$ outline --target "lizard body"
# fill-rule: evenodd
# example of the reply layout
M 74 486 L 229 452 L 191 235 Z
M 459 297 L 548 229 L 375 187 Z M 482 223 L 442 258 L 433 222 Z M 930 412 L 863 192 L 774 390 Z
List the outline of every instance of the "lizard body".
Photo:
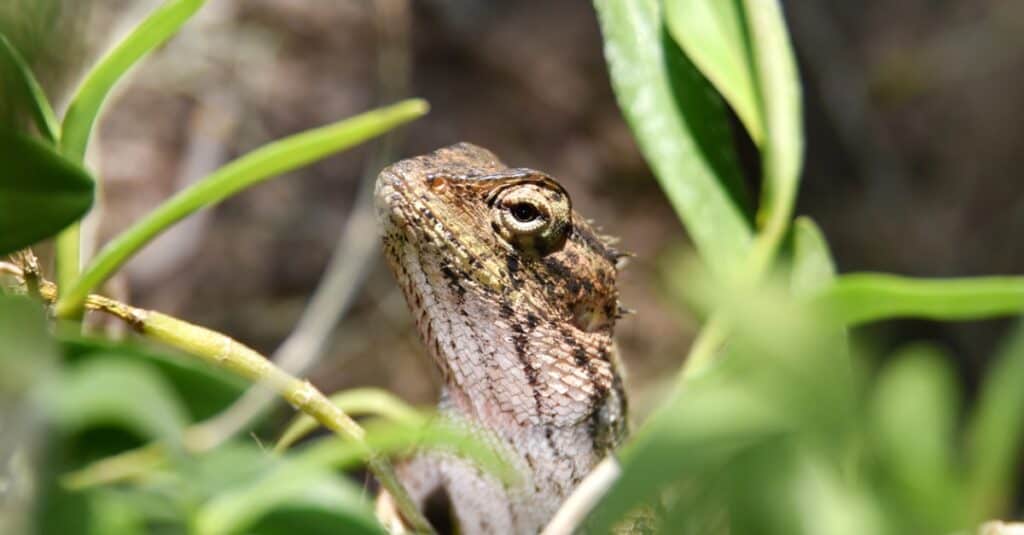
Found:
M 436 491 L 446 493 L 461 533 L 537 533 L 586 474 L 621 441 L 626 431 L 626 404 L 611 332 L 620 310 L 615 282 L 620 255 L 573 210 L 568 194 L 553 178 L 532 169 L 508 169 L 490 151 L 462 142 L 427 155 L 401 161 L 383 170 L 377 179 L 375 197 L 385 253 L 415 317 L 419 333 L 444 378 L 441 411 L 473 427 L 489 440 L 500 441 L 512 455 L 513 466 L 524 477 L 511 488 L 464 460 L 448 455 L 426 453 L 399 467 L 399 475 L 419 505 Z

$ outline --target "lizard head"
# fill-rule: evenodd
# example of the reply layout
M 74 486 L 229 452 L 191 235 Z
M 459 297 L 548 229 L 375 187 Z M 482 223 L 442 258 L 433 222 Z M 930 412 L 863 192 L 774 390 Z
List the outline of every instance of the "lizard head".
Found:
M 521 168 L 508 168 L 489 151 L 465 142 L 419 157 L 403 160 L 381 171 L 376 184 L 376 205 L 384 236 L 385 250 L 401 281 L 407 282 L 406 295 L 414 309 L 423 306 L 424 293 L 451 295 L 456 300 L 484 300 L 505 311 L 504 316 L 538 318 L 570 324 L 583 332 L 610 331 L 620 311 L 615 283 L 618 261 L 624 256 L 613 249 L 572 208 L 571 197 L 557 181 L 542 172 Z

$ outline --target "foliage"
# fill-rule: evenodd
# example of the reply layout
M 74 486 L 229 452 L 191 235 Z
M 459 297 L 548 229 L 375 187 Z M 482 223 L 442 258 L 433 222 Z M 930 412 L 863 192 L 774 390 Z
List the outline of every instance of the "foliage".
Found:
M 694 244 L 701 267 L 670 261 L 666 284 L 710 319 L 682 368 L 677 386 L 621 450 L 622 475 L 586 520 L 588 530 L 602 534 L 625 522 L 649 523 L 670 533 L 948 533 L 973 529 L 981 519 L 1009 516 L 1024 431 L 1024 327 L 1004 343 L 973 404 L 966 403 L 947 355 L 938 347 L 915 343 L 883 358 L 855 346 L 851 327 L 902 316 L 964 321 L 1024 311 L 1024 278 L 921 280 L 885 274 L 837 274 L 824 236 L 810 219 L 793 217 L 803 155 L 801 88 L 779 0 L 595 0 L 615 94 L 640 147 Z M 20 476 L 7 466 L 28 462 L 36 469 L 39 496 L 32 515 L 40 533 L 288 533 L 380 533 L 367 493 L 337 471 L 370 463 L 370 456 L 406 452 L 412 445 L 451 448 L 509 479 L 498 453 L 457 429 L 428 425 L 431 420 L 383 391 L 357 390 L 338 393 L 331 400 L 349 413 L 379 417 L 366 426 L 365 444 L 319 436 L 291 448 L 317 427 L 308 415 L 297 417 L 271 453 L 244 438 L 201 452 L 187 441 L 194 424 L 223 410 L 247 388 L 238 376 L 175 353 L 137 343 L 83 337 L 76 324 L 88 295 L 147 243 L 180 220 L 251 186 L 382 134 L 425 113 L 426 103 L 414 99 L 280 140 L 243 155 L 167 201 L 107 244 L 80 274 L 77 224 L 90 208 L 100 183 L 83 165 L 90 136 L 112 89 L 136 63 L 173 36 L 203 4 L 203 0 L 167 0 L 88 71 L 63 117 L 57 117 L 22 54 L 0 34 L 0 78 L 25 109 L 0 125 L 0 256 L 56 235 L 60 290 L 55 330 L 38 302 L 22 296 L 0 296 L 0 415 L 6 426 L 0 441 L 0 487 L 17 486 Z M 732 139 L 730 108 L 760 155 L 760 200 L 747 191 Z M 49 437 L 37 457 L 22 460 L 32 438 Z
M 318 447 L 272 454 L 243 439 L 204 451 L 187 442 L 194 424 L 223 410 L 246 389 L 238 377 L 182 356 L 132 343 L 81 337 L 77 323 L 60 323 L 57 337 L 49 333 L 41 304 L 24 297 L 4 296 L 0 302 L 0 395 L 6 439 L 0 441 L 0 460 L 24 458 L 31 438 L 45 432 L 47 449 L 31 461 L 38 470 L 38 482 L 22 481 L 4 471 L 0 476 L 3 488 L 40 487 L 35 513 L 3 511 L 0 528 L 21 531 L 33 523 L 39 533 L 286 533 L 298 517 L 309 533 L 380 533 L 367 494 L 335 469 L 365 463 L 370 450 L 382 454 L 406 450 L 413 444 L 453 445 L 465 454 L 501 471 L 500 459 L 459 431 L 428 425 L 424 415 L 392 399 L 379 408 L 380 396 L 361 399 L 365 412 L 416 415 L 400 422 L 371 426 L 361 443 L 326 437 L 314 442 Z M 201 0 L 166 0 L 87 71 L 62 118 L 57 116 L 23 55 L 0 33 L 0 80 L 4 81 L 5 112 L 0 131 L 0 256 L 56 236 L 59 294 L 55 310 L 61 318 L 78 319 L 88 295 L 144 245 L 182 219 L 258 183 L 372 139 L 426 113 L 424 101 L 409 100 L 276 141 L 240 157 L 170 199 L 114 239 L 79 273 L 78 221 L 90 210 L 100 181 L 83 168 L 91 133 L 113 88 L 136 63 L 173 36 L 205 2 Z M 29 295 L 38 291 L 38 282 L 26 280 Z
M 1019 314 L 1024 308 L 1024 277 L 922 280 L 883 274 L 836 274 L 825 238 L 808 218 L 791 222 L 802 153 L 800 86 L 779 2 L 772 0 L 643 0 L 635 2 L 596 1 L 615 93 L 647 159 L 691 235 L 706 273 L 687 262 L 668 264 L 668 285 L 686 302 L 704 307 L 710 320 L 686 363 L 678 386 L 622 450 L 622 475 L 588 517 L 589 528 L 599 533 L 640 517 L 671 533 L 949 533 L 973 530 L 983 519 L 1008 516 L 1020 451 L 1024 347 L 1019 333 L 1003 348 L 985 379 L 977 406 L 966 408 L 950 360 L 940 348 L 917 344 L 899 350 L 873 371 L 874 356 L 850 348 L 849 327 L 902 316 L 957 320 Z M 719 147 L 728 121 L 717 102 L 680 103 L 703 85 L 711 85 L 736 114 L 761 156 L 762 195 L 754 229 L 738 223 L 735 183 L 734 166 L 706 165 L 710 157 L 692 147 Z M 695 361 L 712 363 L 691 371 Z

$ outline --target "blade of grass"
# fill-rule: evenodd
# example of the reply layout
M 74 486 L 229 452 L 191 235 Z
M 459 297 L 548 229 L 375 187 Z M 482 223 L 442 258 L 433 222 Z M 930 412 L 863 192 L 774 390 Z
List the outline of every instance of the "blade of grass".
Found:
M 666 34 L 658 0 L 615 1 L 594 0 L 605 42 L 605 51 L 614 90 L 625 118 L 632 128 L 640 147 L 677 214 L 684 223 L 702 259 L 716 275 L 732 279 L 748 255 L 751 236 L 750 226 L 738 201 L 730 192 L 730 185 L 742 181 L 731 143 L 724 106 L 697 70 Z
M 834 285 L 821 295 L 820 301 L 836 315 L 836 319 L 850 326 L 891 318 L 910 317 L 944 320 L 973 320 L 1024 313 L 1024 277 L 1000 276 L 953 279 L 923 279 L 876 273 L 856 273 L 838 276 Z
M 31 113 L 38 130 L 50 143 L 56 145 L 60 137 L 60 127 L 49 101 L 25 60 L 4 34 L 0 33 L 0 52 L 5 54 L 17 73 L 21 84 L 21 90 L 32 104 Z
M 71 317 L 79 311 L 90 291 L 103 282 L 136 252 L 152 239 L 170 226 L 198 210 L 215 204 L 252 185 L 318 160 L 382 134 L 427 112 L 428 104 L 421 99 L 410 99 L 391 106 L 367 112 L 333 124 L 304 132 L 273 142 L 249 153 L 226 165 L 192 186 L 180 192 L 116 237 L 102 249 L 82 275 L 67 292 L 61 296 L 56 307 L 58 317 Z
M 72 98 L 63 122 L 62 153 L 77 162 L 82 162 L 93 126 L 107 96 L 113 87 L 140 59 L 174 35 L 185 22 L 204 4 L 206 0 L 170 0 L 156 9 L 111 50 L 90 70 Z

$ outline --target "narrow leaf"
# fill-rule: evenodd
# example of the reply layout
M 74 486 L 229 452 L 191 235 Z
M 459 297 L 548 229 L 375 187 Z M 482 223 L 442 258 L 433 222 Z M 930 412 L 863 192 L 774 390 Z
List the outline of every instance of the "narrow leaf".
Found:
M 57 316 L 67 317 L 79 309 L 90 291 L 104 281 L 135 253 L 155 237 L 179 221 L 201 209 L 214 205 L 248 187 L 308 164 L 368 140 L 425 114 L 428 108 L 424 100 L 410 99 L 391 106 L 364 113 L 333 124 L 290 136 L 259 148 L 224 166 L 190 187 L 178 193 L 111 241 L 101 250 L 72 288 L 63 293 L 57 305 Z
M 39 132 L 52 144 L 56 145 L 60 136 L 60 127 L 49 101 L 25 60 L 4 34 L 0 33 L 0 55 L 5 55 L 9 63 L 14 68 L 20 89 L 31 105 L 31 114 Z
M 1012 336 L 999 353 L 986 376 L 976 408 L 968 423 L 967 457 L 969 464 L 969 489 L 971 493 L 974 520 L 1004 517 L 1012 512 L 1010 508 L 1014 495 L 1014 477 L 1020 462 L 1024 437 L 1024 387 L 1024 329 L 1019 323 Z
M 801 91 L 797 68 L 779 0 L 742 0 L 754 61 L 755 82 L 760 96 L 765 135 L 762 151 L 762 193 L 758 216 L 759 233 L 752 252 L 751 269 L 755 279 L 770 265 L 791 218 L 798 188 L 804 150 Z
M 373 388 L 361 388 L 341 392 L 331 395 L 329 399 L 345 413 L 355 417 L 366 415 L 382 416 L 397 421 L 406 422 L 411 424 L 422 421 L 422 417 L 414 409 L 392 394 L 384 390 Z M 279 453 L 287 450 L 290 446 L 316 429 L 320 424 L 307 414 L 299 414 L 289 425 L 282 434 L 274 449 Z
M 951 279 L 922 279 L 875 273 L 858 273 L 838 276 L 835 284 L 820 297 L 821 302 L 828 306 L 840 321 L 851 326 L 885 319 L 913 317 L 941 320 L 972 320 L 1019 314 L 1024 311 L 1024 277 L 986 277 Z
M 169 0 L 155 10 L 109 52 L 90 70 L 72 98 L 64 119 L 61 146 L 62 153 L 76 162 L 82 162 L 93 126 L 111 89 L 139 60 L 174 35 L 185 22 L 204 4 L 205 0 Z
M 41 142 L 23 135 L 0 129 L 0 192 L 0 256 L 20 249 L 53 235 L 85 214 L 93 203 L 93 181 L 85 170 L 62 157 Z
M 732 146 L 725 109 L 707 82 L 666 34 L 658 0 L 635 0 L 631 1 L 595 0 L 605 44 L 605 53 L 618 102 L 660 184 L 689 233 L 702 258 L 716 275 L 731 279 L 746 259 L 752 231 L 742 209 L 742 179 Z
M 754 67 L 749 51 L 743 7 L 734 0 L 665 0 L 666 22 L 673 37 L 687 55 L 732 107 L 744 125 L 755 144 L 760 146 L 764 136 L 758 91 L 754 78 Z
M 884 482 L 890 485 L 892 494 L 888 496 L 909 520 L 916 532 L 947 532 L 964 520 L 961 515 L 963 502 L 957 494 L 958 481 L 955 470 L 954 438 L 961 398 L 955 374 L 950 366 L 951 358 L 940 348 L 919 344 L 902 349 L 884 369 L 877 383 L 870 407 L 872 425 L 870 434 L 884 471 Z

